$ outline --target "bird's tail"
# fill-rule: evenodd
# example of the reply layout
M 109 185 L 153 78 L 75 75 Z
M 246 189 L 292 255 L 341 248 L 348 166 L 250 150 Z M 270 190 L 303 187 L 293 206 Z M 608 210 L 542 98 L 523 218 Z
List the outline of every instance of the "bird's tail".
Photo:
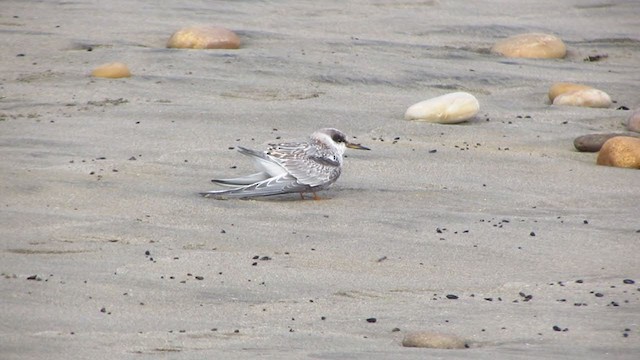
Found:
M 292 192 L 309 192 L 314 191 L 309 187 L 298 183 L 296 179 L 289 175 L 284 175 L 271 178 L 248 185 L 226 190 L 216 190 L 200 193 L 203 197 L 224 198 L 248 198 L 266 196 L 280 195 Z
M 241 186 L 253 184 L 267 179 L 271 176 L 265 172 L 261 172 L 253 174 L 242 177 L 223 179 L 216 179 L 210 180 L 215 183 L 226 186 Z

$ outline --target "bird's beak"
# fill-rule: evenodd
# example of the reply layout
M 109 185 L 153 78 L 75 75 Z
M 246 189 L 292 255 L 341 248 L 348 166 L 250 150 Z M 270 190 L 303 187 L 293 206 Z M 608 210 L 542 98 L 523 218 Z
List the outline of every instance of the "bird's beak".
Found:
M 346 142 L 346 147 L 353 149 L 364 150 L 370 150 L 370 148 L 363 146 L 362 145 L 348 142 Z

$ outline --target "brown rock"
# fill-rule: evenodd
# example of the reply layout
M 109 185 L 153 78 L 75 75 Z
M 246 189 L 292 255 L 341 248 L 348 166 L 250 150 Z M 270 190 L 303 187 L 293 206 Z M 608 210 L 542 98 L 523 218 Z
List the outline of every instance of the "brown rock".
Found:
M 240 38 L 232 31 L 223 27 L 211 26 L 193 26 L 180 29 L 171 36 L 167 43 L 167 48 L 180 48 L 203 49 L 238 49 L 240 46 Z
M 608 140 L 612 138 L 617 136 L 621 136 L 640 137 L 640 134 L 626 133 L 601 133 L 599 134 L 589 134 L 578 137 L 574 139 L 574 146 L 578 151 L 583 152 L 597 152 L 601 149 L 603 144 Z
M 118 62 L 110 63 L 101 65 L 97 67 L 92 71 L 91 75 L 95 77 L 108 78 L 115 78 L 130 77 L 131 74 L 126 64 Z
M 402 342 L 402 346 L 407 347 L 433 348 L 442 349 L 463 349 L 468 347 L 467 343 L 462 339 L 454 335 L 432 332 L 428 332 L 417 332 L 407 333 Z
M 617 136 L 606 141 L 603 145 L 597 157 L 597 164 L 601 165 L 628 168 L 640 169 L 640 138 L 621 136 Z
M 566 47 L 563 41 L 559 38 L 553 35 L 540 33 L 529 33 L 512 36 L 499 41 L 492 47 L 491 52 L 499 54 L 507 57 L 524 58 L 564 58 L 566 54 Z
M 580 90 L 589 89 L 593 87 L 585 85 L 573 83 L 560 82 L 553 84 L 549 90 L 548 96 L 551 103 L 559 95 L 570 92 Z
M 636 109 L 631 115 L 628 119 L 626 125 L 627 129 L 630 131 L 636 132 L 640 132 L 640 109 Z

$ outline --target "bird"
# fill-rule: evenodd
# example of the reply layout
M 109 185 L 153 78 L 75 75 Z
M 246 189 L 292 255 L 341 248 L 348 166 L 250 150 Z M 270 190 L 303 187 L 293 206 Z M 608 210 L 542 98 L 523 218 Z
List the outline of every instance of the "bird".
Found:
M 323 128 L 312 133 L 306 142 L 288 142 L 277 144 L 272 144 L 264 151 L 258 151 L 239 146 L 238 151 L 242 154 L 250 157 L 260 171 L 243 177 L 211 180 L 216 184 L 233 187 L 225 190 L 215 190 L 199 193 L 205 197 L 211 197 L 220 199 L 231 198 L 249 198 L 262 197 L 294 193 L 299 193 L 303 200 L 305 193 L 312 193 L 314 201 L 320 199 L 316 193 L 329 187 L 338 179 L 342 171 L 344 153 L 347 148 L 363 150 L 371 150 L 367 147 L 349 142 L 345 133 L 334 128 Z

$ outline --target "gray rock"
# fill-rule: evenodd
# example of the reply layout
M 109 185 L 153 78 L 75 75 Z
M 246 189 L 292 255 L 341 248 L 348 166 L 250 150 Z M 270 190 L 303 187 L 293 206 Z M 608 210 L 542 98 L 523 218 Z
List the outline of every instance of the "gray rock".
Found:
M 601 148 L 604 143 L 611 138 L 618 136 L 623 136 L 640 137 L 640 134 L 630 133 L 602 133 L 598 134 L 590 134 L 577 137 L 574 141 L 574 146 L 578 151 L 583 152 L 598 152 Z

